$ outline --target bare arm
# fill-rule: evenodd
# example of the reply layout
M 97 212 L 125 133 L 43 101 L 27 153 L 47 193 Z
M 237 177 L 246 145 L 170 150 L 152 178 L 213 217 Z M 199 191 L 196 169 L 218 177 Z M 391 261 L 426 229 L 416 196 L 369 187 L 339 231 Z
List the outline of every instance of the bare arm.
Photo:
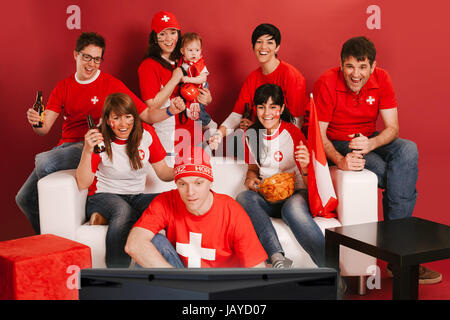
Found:
M 92 173 L 91 161 L 93 150 L 95 145 L 104 140 L 101 133 L 96 129 L 91 129 L 86 133 L 85 137 L 85 141 L 79 165 L 78 165 L 75 176 L 79 190 L 86 189 L 91 185 L 93 181 L 95 176 L 93 172 Z
M 154 233 L 149 230 L 142 228 L 138 227 L 134 227 L 130 232 L 125 247 L 125 252 L 129 255 L 141 266 L 145 268 L 173 268 L 173 266 L 168 263 L 151 241 L 155 235 Z
M 50 130 L 57 118 L 58 118 L 59 114 L 51 110 L 44 110 L 43 117 L 43 127 L 39 128 L 32 127 L 35 133 L 41 136 L 43 136 L 47 134 Z M 27 118 L 30 125 L 34 125 L 38 123 L 40 121 L 40 117 L 37 111 L 36 111 L 32 108 L 31 108 L 27 110 Z
M 146 108 L 139 116 L 143 121 L 151 124 L 163 121 L 170 117 L 167 112 L 166 108 L 160 109 L 151 110 L 150 108 Z M 181 97 L 176 97 L 172 99 L 171 98 L 169 107 L 167 109 L 173 116 L 183 111 L 186 107 L 184 102 Z M 147 104 L 148 99 L 145 103 Z
M 327 158 L 331 160 L 340 169 L 346 171 L 354 170 L 356 171 L 364 169 L 365 161 L 361 154 L 357 154 L 353 152 L 348 153 L 345 157 L 340 154 L 335 148 L 331 141 L 327 137 L 326 133 L 329 123 L 325 122 L 319 121 L 319 125 L 323 142 L 324 148 Z
M 305 185 L 306 187 L 308 184 L 308 175 L 307 177 L 308 171 L 308 166 L 310 162 L 310 154 L 308 149 L 306 145 L 305 146 L 301 140 L 298 146 L 296 146 L 295 157 L 296 161 L 300 164 L 302 178 Z
M 165 108 L 161 109 L 161 108 L 170 98 L 177 85 L 180 83 L 183 74 L 180 68 L 176 68 L 173 72 L 171 78 L 161 89 L 154 98 L 144 101 L 148 108 L 140 114 L 140 118 L 144 121 L 148 123 L 155 123 L 160 122 L 169 118 L 169 116 L 166 111 Z M 169 111 L 174 115 L 184 110 L 179 110 L 173 106 L 171 100 L 171 104 L 169 107 Z
M 257 165 L 255 164 L 250 164 L 249 163 L 245 181 L 244 183 L 246 188 L 253 191 L 257 192 L 257 188 L 261 182 L 259 178 L 259 169 Z
M 391 109 L 384 109 L 380 110 L 380 114 L 384 122 L 385 127 L 377 136 L 370 138 L 360 135 L 359 137 L 355 137 L 349 144 L 350 148 L 359 150 L 354 152 L 362 154 L 366 154 L 375 149 L 379 147 L 387 144 L 391 142 L 398 137 L 399 129 L 398 115 L 397 108 L 393 108 Z
M 164 159 L 160 161 L 155 163 L 152 163 L 152 166 L 156 173 L 159 179 L 166 182 L 175 180 L 174 179 L 174 172 L 173 168 L 169 167 L 166 162 L 165 159 Z
M 187 83 L 201 84 L 207 81 L 207 73 L 201 73 L 199 76 L 195 77 L 183 76 L 182 78 L 182 82 Z

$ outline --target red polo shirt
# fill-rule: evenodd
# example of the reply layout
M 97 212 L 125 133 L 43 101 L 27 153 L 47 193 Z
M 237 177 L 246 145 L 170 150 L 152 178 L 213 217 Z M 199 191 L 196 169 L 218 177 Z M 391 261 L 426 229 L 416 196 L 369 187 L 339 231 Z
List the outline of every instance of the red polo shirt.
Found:
M 347 87 L 342 71 L 338 67 L 330 70 L 323 74 L 315 84 L 313 91 L 319 121 L 328 122 L 327 137 L 331 140 L 352 140 L 348 135 L 356 133 L 361 133 L 365 136 L 371 136 L 376 130 L 376 122 L 378 115 L 380 109 L 388 109 L 398 107 L 392 82 L 387 72 L 380 68 L 376 68 L 369 78 L 367 82 L 357 95 Z

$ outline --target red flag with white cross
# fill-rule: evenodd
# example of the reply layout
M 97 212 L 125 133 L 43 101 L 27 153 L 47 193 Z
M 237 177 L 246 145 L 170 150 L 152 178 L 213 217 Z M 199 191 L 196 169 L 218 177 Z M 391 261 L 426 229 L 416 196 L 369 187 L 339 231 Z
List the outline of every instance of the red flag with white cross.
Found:
M 308 148 L 311 154 L 311 160 L 308 169 L 308 190 L 310 211 L 313 217 L 318 216 L 328 218 L 332 218 L 337 216 L 335 212 L 338 202 L 332 182 L 330 173 L 324 149 L 314 101 L 311 93 L 310 100 L 310 115 L 308 131 Z

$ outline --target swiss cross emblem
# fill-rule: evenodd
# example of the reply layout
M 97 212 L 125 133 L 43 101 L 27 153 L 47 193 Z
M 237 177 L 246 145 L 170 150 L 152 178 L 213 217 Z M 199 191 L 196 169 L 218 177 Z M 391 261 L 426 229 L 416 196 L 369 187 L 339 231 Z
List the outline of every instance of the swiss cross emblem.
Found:
M 170 17 L 169 17 L 166 15 L 165 15 L 160 19 L 166 22 L 167 24 L 168 20 L 170 20 Z
M 369 96 L 367 100 L 365 101 L 371 105 L 374 103 L 375 99 L 371 96 Z
M 211 261 L 215 261 L 216 257 L 216 250 L 209 248 L 205 248 L 201 246 L 202 240 L 202 234 L 200 233 L 189 232 L 189 243 L 182 243 L 176 242 L 176 250 L 178 254 L 188 259 L 188 268 L 200 268 L 202 259 Z
M 140 160 L 144 160 L 145 156 L 145 152 L 141 149 L 139 149 L 138 152 L 139 152 L 139 156 Z
M 274 155 L 274 159 L 278 162 L 281 162 L 283 158 L 283 155 L 281 151 L 277 151 Z
M 99 101 L 97 97 L 98 96 L 94 96 L 91 100 L 94 105 Z

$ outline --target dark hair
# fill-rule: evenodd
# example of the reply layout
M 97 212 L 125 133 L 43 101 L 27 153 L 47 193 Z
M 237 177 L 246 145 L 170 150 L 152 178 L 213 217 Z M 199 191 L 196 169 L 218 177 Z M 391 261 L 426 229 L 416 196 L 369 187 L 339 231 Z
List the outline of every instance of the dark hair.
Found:
M 295 122 L 293 115 L 290 112 L 285 103 L 283 91 L 282 91 L 281 87 L 275 84 L 263 84 L 255 90 L 253 102 L 254 106 L 260 105 L 266 103 L 271 97 L 274 105 L 279 105 L 281 108 L 284 104 L 284 109 L 281 115 L 280 114 L 280 119 L 287 122 Z M 254 129 L 264 129 L 257 116 L 255 122 L 253 126 L 258 126 Z
M 101 131 L 103 136 L 107 154 L 112 163 L 113 159 L 112 151 L 111 147 L 111 143 L 115 137 L 115 135 L 111 128 L 107 123 L 112 112 L 119 116 L 127 114 L 132 114 L 134 118 L 134 124 L 127 141 L 127 145 L 126 150 L 132 169 L 136 170 L 142 168 L 142 163 L 140 160 L 138 148 L 142 137 L 143 128 L 142 123 L 139 117 L 137 109 L 134 102 L 130 96 L 124 93 L 114 93 L 107 96 L 105 100 L 102 116 Z
M 253 102 L 255 106 L 260 105 L 266 103 L 271 97 L 274 105 L 279 105 L 281 108 L 284 104 L 284 109 L 280 116 L 280 120 L 287 122 L 291 122 L 295 123 L 295 120 L 293 116 L 290 112 L 285 103 L 284 96 L 282 89 L 278 85 L 274 84 L 264 84 L 257 88 L 255 92 Z M 265 132 L 265 127 L 262 125 L 257 116 L 256 116 L 254 124 L 245 132 L 246 140 L 249 148 L 253 150 L 253 154 L 256 155 L 256 160 L 260 165 L 260 150 L 259 146 L 262 138 L 262 133 Z
M 152 30 L 149 35 L 148 40 L 148 46 L 147 51 L 143 59 L 149 58 L 153 58 L 152 59 L 158 62 L 164 67 L 169 70 L 173 70 L 176 66 L 171 64 L 167 61 L 161 56 L 162 50 L 159 45 L 157 40 L 157 36 L 156 31 Z M 169 58 L 171 61 L 175 62 L 179 60 L 181 56 L 180 48 L 181 46 L 181 31 L 177 30 L 178 34 L 178 38 L 176 46 L 174 50 L 171 54 Z
M 363 36 L 359 37 L 354 37 L 346 41 L 343 45 L 341 51 L 341 62 L 343 63 L 346 59 L 350 57 L 354 57 L 358 61 L 363 61 L 367 58 L 369 61 L 371 67 L 376 57 L 376 50 L 374 45 L 372 41 L 367 38 Z
M 105 41 L 103 37 L 97 33 L 93 32 L 83 32 L 79 37 L 76 42 L 76 44 L 75 51 L 79 52 L 91 44 L 101 48 L 102 50 L 102 57 L 103 57 L 105 49 Z
M 275 26 L 271 24 L 265 23 L 257 26 L 254 30 L 251 37 L 252 45 L 253 49 L 255 46 L 255 44 L 258 39 L 259 38 L 264 35 L 268 35 L 272 37 L 270 38 L 275 40 L 277 46 L 279 46 L 281 42 L 281 34 L 279 29 Z

